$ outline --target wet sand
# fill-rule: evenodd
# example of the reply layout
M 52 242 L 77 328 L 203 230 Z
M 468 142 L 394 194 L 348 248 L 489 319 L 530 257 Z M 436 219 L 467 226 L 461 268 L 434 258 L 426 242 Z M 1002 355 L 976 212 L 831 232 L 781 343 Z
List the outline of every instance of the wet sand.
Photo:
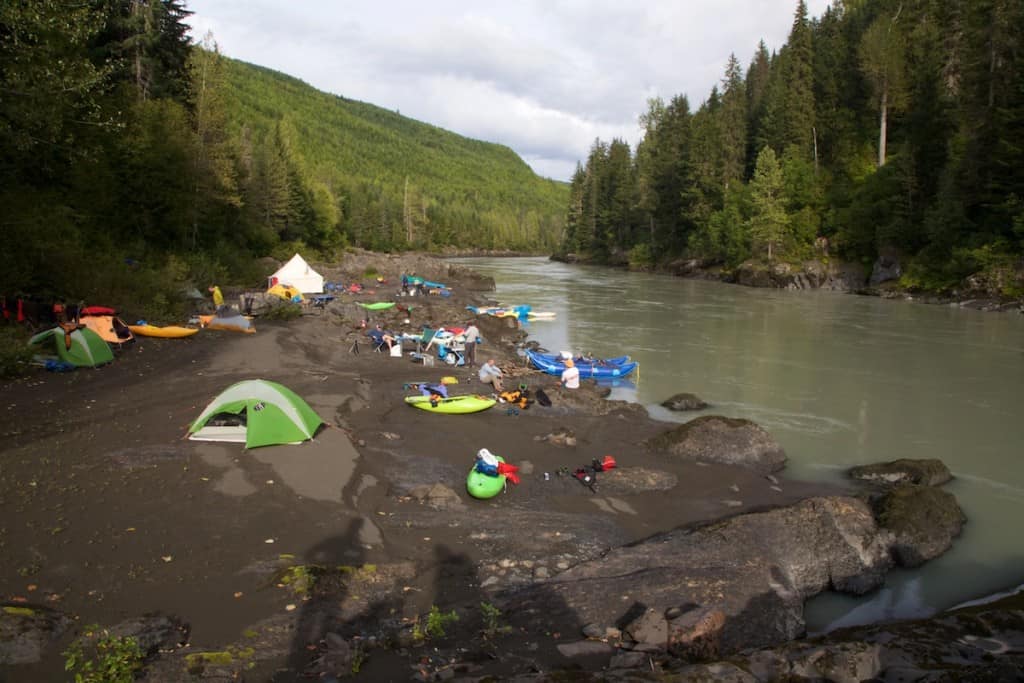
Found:
M 283 613 L 294 600 L 267 581 L 267 568 L 283 556 L 357 566 L 367 564 L 409 567 L 398 610 L 408 616 L 464 599 L 461 581 L 474 597 L 494 564 L 501 557 L 540 558 L 573 537 L 576 526 L 607 530 L 599 542 L 606 548 L 687 524 L 797 500 L 822 491 L 822 486 L 782 480 L 780 487 L 755 472 L 723 466 L 685 463 L 647 452 L 640 441 L 669 427 L 622 410 L 597 417 L 536 405 L 515 415 L 499 407 L 470 416 L 436 415 L 404 405 L 405 383 L 457 376 L 453 394 L 481 391 L 472 368 L 425 367 L 373 352 L 349 353 L 351 330 L 335 316 L 319 314 L 284 323 L 258 322 L 255 336 L 209 331 L 184 340 L 139 339 L 106 368 L 62 374 L 41 373 L 0 386 L 0 601 L 44 605 L 75 615 L 81 624 L 111 624 L 146 613 L 174 614 L 190 624 L 192 649 L 219 649 L 258 622 Z M 199 443 L 182 439 L 188 425 L 217 393 L 236 381 L 254 378 L 277 380 L 305 398 L 327 424 L 312 443 L 247 450 L 240 444 Z M 678 483 L 669 490 L 638 495 L 599 486 L 596 494 L 557 470 L 582 466 L 611 453 L 622 467 L 642 467 L 674 476 Z M 476 453 L 482 446 L 523 467 L 523 482 L 492 501 L 478 502 L 465 494 L 464 479 Z M 537 512 L 566 523 L 553 533 L 511 526 L 503 542 L 460 519 L 510 520 Z M 408 495 L 417 485 L 441 482 L 459 495 L 459 507 L 436 512 Z M 63 640 L 43 665 L 11 668 L 7 680 L 59 680 Z M 578 444 L 572 449 L 539 439 L 567 427 L 577 433 Z M 533 388 L 554 385 L 554 379 L 537 374 L 523 378 Z M 512 351 L 494 348 L 508 363 L 514 363 Z M 279 666 L 263 661 L 258 671 L 270 672 Z M 449 572 L 450 595 L 440 577 Z

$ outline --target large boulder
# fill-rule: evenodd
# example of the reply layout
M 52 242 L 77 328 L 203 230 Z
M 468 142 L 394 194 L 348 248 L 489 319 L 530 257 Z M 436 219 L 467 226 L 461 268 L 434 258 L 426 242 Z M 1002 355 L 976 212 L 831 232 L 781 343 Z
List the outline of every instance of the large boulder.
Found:
M 939 486 L 950 481 L 952 476 L 948 468 L 940 459 L 900 459 L 894 461 L 858 466 L 848 469 L 848 476 L 858 480 L 889 485 L 910 484 L 926 486 Z
M 880 526 L 892 532 L 895 538 L 892 549 L 895 560 L 903 567 L 916 567 L 942 554 L 951 547 L 953 538 L 959 535 L 966 518 L 953 495 L 943 490 L 924 486 L 905 485 L 895 488 L 875 502 L 876 517 Z
M 627 546 L 615 548 L 600 557 L 573 566 L 547 582 L 508 593 L 502 597 L 518 625 L 534 632 L 566 631 L 590 623 L 619 627 L 640 645 L 662 650 L 722 655 L 748 648 L 782 642 L 804 634 L 803 600 L 828 588 L 860 595 L 879 586 L 891 564 L 891 533 L 879 529 L 867 503 L 851 497 L 811 498 L 789 507 L 742 515 L 704 526 L 679 529 Z
M 1024 654 L 1021 647 L 1021 635 L 1024 631 L 1024 603 L 1021 592 L 996 602 L 959 608 L 920 620 L 881 623 L 840 630 L 809 640 L 798 640 L 775 647 L 731 656 L 727 665 L 723 662 L 681 666 L 664 663 L 672 681 L 722 681 L 722 667 L 726 666 L 747 676 L 728 679 L 750 682 L 794 680 L 834 681 L 840 683 L 867 681 L 1024 681 Z
M 0 672 L 7 665 L 39 663 L 50 646 L 57 642 L 72 624 L 72 620 L 62 613 L 45 607 L 13 604 L 0 605 Z
M 880 253 L 873 266 L 869 279 L 869 285 L 873 287 L 886 282 L 897 280 L 902 276 L 902 270 L 899 251 L 893 248 L 882 248 Z
M 673 411 L 683 411 L 700 410 L 707 407 L 707 403 L 697 396 L 691 393 L 678 393 L 662 402 L 661 405 L 666 408 Z
M 784 450 L 763 428 L 748 420 L 712 415 L 700 417 L 671 429 L 648 440 L 645 444 L 651 449 L 665 451 L 689 460 L 746 466 L 768 474 L 783 469 L 787 459 Z

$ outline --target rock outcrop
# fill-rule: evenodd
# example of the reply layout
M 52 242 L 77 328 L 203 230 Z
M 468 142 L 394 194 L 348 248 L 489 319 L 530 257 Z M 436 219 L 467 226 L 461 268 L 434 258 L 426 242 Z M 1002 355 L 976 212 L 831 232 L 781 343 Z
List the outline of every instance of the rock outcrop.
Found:
M 660 649 L 724 654 L 790 640 L 804 634 L 803 600 L 826 589 L 862 594 L 879 586 L 892 563 L 890 552 L 893 536 L 877 526 L 868 504 L 852 497 L 811 498 L 789 507 L 739 516 L 703 527 L 682 529 L 656 536 L 637 544 L 612 549 L 603 556 L 569 568 L 545 584 L 528 587 L 504 597 L 531 631 L 567 630 L 581 623 L 614 625 L 622 629 L 635 644 Z
M 747 286 L 789 289 L 795 290 L 822 289 L 847 292 L 856 290 L 864 286 L 867 276 L 861 267 L 857 264 L 815 260 L 806 261 L 798 265 L 782 262 L 766 263 L 760 260 L 748 260 L 740 265 L 733 274 L 736 283 Z
M 730 657 L 730 661 L 680 667 L 666 666 L 672 673 L 672 680 L 679 682 L 721 680 L 750 682 L 793 680 L 822 680 L 850 683 L 864 681 L 1024 681 L 1024 601 L 1019 593 L 989 604 L 959 608 L 925 619 L 855 627 L 833 632 L 825 636 Z M 651 666 L 645 657 L 642 665 Z
M 925 562 L 942 554 L 952 546 L 953 539 L 959 535 L 966 519 L 954 496 L 950 493 L 939 489 L 921 486 L 907 485 L 892 489 L 874 503 L 876 517 L 880 526 L 894 535 L 893 556 L 899 565 L 910 568 L 919 566 Z
M 953 478 L 947 466 L 939 459 L 900 459 L 893 461 L 853 467 L 848 472 L 848 476 L 854 479 L 887 485 L 904 484 L 912 484 L 926 486 L 939 486 L 948 482 Z
M 784 451 L 765 429 L 748 420 L 713 415 L 699 417 L 654 437 L 646 442 L 647 448 L 664 451 L 690 460 L 747 466 L 766 473 L 782 470 L 787 459 Z
M 691 393 L 678 393 L 662 402 L 661 405 L 666 408 L 673 411 L 683 411 L 700 410 L 707 407 L 707 403 L 697 396 Z

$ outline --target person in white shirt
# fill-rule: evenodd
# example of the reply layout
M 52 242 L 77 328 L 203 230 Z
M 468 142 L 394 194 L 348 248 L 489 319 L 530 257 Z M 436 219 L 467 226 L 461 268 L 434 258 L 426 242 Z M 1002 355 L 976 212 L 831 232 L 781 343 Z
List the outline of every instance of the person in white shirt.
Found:
M 472 367 L 476 365 L 476 351 L 477 341 L 480 335 L 479 330 L 474 323 L 470 322 L 464 333 L 465 343 L 465 347 L 466 365 Z
M 479 374 L 479 378 L 481 382 L 492 385 L 496 393 L 503 391 L 502 378 L 503 373 L 500 367 L 498 367 L 494 359 L 489 359 L 480 369 Z
M 565 369 L 561 375 L 561 385 L 567 389 L 578 389 L 580 386 L 580 374 L 579 370 L 575 365 L 574 361 L 570 360 L 565 360 Z

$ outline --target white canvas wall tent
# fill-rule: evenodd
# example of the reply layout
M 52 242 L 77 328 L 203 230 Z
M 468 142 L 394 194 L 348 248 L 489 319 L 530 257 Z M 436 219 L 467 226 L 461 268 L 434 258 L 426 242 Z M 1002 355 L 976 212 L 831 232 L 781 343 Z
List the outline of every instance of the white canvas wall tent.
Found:
M 317 294 L 323 292 L 324 278 L 305 261 L 302 256 L 296 253 L 286 264 L 268 278 L 268 289 L 280 284 L 285 285 L 290 285 L 303 294 Z
M 230 386 L 210 402 L 188 430 L 189 438 L 193 440 L 245 443 L 247 448 L 283 444 L 295 444 L 312 439 L 323 422 L 302 398 L 283 385 L 270 381 L 257 379 L 243 381 Z

